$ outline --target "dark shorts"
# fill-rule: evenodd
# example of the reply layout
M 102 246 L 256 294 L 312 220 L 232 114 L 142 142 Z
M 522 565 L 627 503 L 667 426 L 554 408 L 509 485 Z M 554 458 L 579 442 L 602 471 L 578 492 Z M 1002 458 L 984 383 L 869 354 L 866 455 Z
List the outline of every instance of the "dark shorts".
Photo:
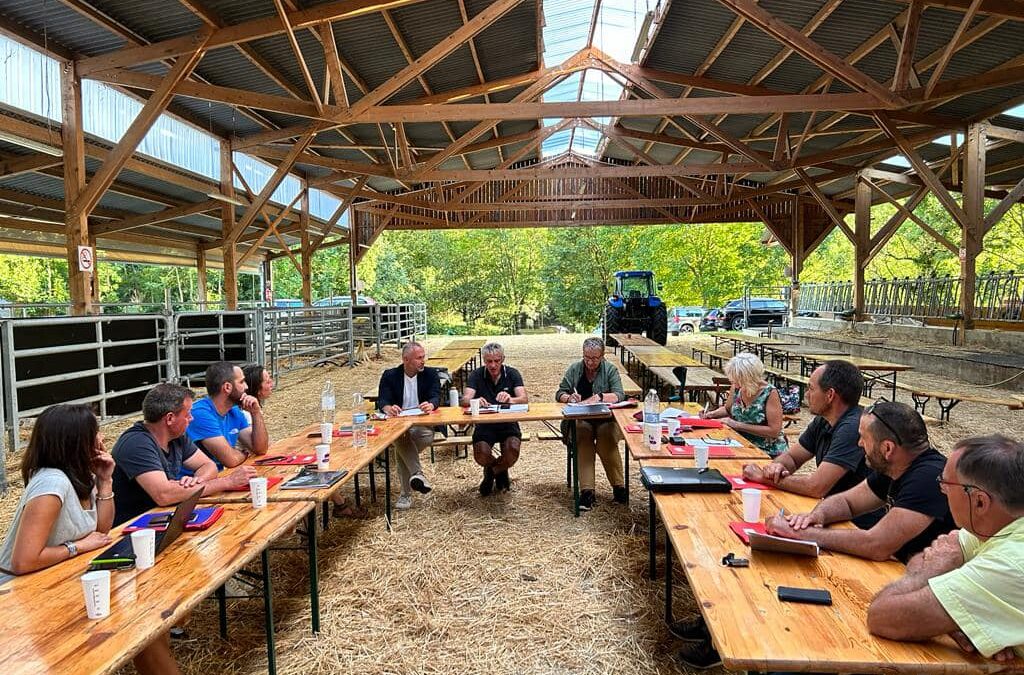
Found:
M 510 437 L 522 438 L 522 434 L 518 423 L 494 423 L 490 424 L 476 424 L 472 438 L 472 443 L 485 442 L 492 445 L 499 443 Z

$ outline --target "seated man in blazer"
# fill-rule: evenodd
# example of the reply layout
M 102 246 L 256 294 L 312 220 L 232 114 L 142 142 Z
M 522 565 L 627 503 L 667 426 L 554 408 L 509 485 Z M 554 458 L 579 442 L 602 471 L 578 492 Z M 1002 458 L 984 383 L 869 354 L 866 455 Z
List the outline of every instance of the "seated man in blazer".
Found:
M 390 417 L 398 416 L 403 409 L 418 408 L 429 414 L 440 405 L 440 382 L 437 369 L 425 366 L 426 353 L 422 345 L 411 340 L 402 349 L 402 365 L 382 372 L 378 388 L 377 408 Z M 433 439 L 433 428 L 426 426 L 413 426 L 395 442 L 401 486 L 401 494 L 395 505 L 399 509 L 409 509 L 412 505 L 412 489 L 426 495 L 433 488 L 422 472 L 419 453 L 431 444 Z

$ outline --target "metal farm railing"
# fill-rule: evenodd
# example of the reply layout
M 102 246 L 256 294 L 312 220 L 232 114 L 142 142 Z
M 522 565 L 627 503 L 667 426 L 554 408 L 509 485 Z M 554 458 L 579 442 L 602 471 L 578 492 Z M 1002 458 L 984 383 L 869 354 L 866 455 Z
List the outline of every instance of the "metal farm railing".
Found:
M 346 355 L 350 360 L 353 356 L 352 323 L 352 310 L 346 306 L 332 306 L 330 307 L 275 309 L 261 310 L 262 332 L 266 340 L 265 346 L 267 357 L 264 361 L 275 381 L 283 374 L 335 356 Z
M 874 316 L 886 317 L 941 318 L 956 314 L 959 310 L 961 279 L 956 276 L 892 279 L 873 279 L 865 282 L 865 312 Z M 1024 272 L 994 272 L 977 277 L 975 295 L 975 318 L 1008 321 L 1024 321 Z M 853 308 L 853 282 L 801 283 L 799 298 L 799 311 L 844 312 Z

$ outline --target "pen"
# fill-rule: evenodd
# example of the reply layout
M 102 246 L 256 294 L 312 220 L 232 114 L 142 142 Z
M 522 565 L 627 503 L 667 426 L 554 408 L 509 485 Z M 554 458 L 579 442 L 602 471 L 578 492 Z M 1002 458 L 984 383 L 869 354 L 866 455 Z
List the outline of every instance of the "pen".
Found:
M 781 518 L 784 518 L 785 516 L 785 512 L 784 507 L 782 508 L 780 508 L 778 516 Z
M 708 408 L 708 402 L 706 402 L 702 412 L 702 415 L 706 415 Z
M 573 388 L 573 394 L 576 398 L 577 400 L 581 400 L 580 396 L 575 386 Z

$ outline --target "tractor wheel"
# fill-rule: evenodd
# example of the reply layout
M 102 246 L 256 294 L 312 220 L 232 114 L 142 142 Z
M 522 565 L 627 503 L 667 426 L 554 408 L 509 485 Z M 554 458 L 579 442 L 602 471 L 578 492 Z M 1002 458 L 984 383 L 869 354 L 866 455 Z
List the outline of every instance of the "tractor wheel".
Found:
M 608 347 L 618 347 L 617 343 L 611 335 L 624 333 L 622 317 L 622 310 L 611 306 L 607 306 L 605 316 L 605 342 Z
M 648 322 L 648 338 L 663 346 L 667 344 L 667 336 L 668 332 L 667 323 L 667 308 L 663 304 L 652 309 Z

